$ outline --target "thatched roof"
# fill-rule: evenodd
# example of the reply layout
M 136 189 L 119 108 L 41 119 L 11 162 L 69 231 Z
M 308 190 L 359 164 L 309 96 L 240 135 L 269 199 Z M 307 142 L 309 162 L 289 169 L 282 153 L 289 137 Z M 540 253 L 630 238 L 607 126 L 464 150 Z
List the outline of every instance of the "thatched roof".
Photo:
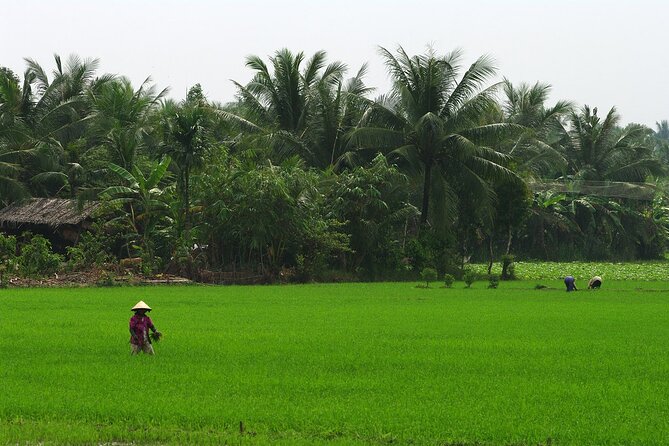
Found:
M 82 209 L 79 209 L 77 200 L 69 199 L 41 198 L 36 198 L 18 202 L 16 202 L 0 210 L 0 226 L 10 225 L 14 226 L 24 224 L 42 224 L 56 227 L 67 224 L 72 225 L 76 225 L 88 218 L 99 205 L 97 202 L 91 202 L 85 203 Z

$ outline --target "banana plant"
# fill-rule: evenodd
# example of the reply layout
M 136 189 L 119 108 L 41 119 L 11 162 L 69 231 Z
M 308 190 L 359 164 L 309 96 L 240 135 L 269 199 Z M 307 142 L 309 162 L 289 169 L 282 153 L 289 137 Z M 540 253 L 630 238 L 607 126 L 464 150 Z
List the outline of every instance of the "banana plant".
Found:
M 152 244 L 150 238 L 159 223 L 169 210 L 169 206 L 165 199 L 165 189 L 160 189 L 160 184 L 166 176 L 171 160 L 170 156 L 164 156 L 158 164 L 153 165 L 147 177 L 135 164 L 130 171 L 118 165 L 110 163 L 108 170 L 121 180 L 122 184 L 107 187 L 100 193 L 100 197 L 113 205 L 118 205 L 124 212 L 124 217 L 131 226 L 136 235 L 136 242 L 149 256 L 153 256 Z

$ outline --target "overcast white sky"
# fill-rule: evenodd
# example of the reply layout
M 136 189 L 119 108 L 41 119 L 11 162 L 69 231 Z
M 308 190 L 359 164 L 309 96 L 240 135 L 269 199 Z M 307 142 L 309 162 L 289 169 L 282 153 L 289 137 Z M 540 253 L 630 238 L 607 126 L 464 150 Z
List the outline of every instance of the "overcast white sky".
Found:
M 638 122 L 653 126 L 656 121 L 669 118 L 669 2 L 660 0 L 613 1 L 587 0 L 425 1 L 417 0 L 353 1 L 287 0 L 277 1 L 151 0 L 0 0 L 0 63 L 21 75 L 25 67 L 23 57 L 35 58 L 44 68 L 53 69 L 53 54 L 100 58 L 101 71 L 126 75 L 137 85 L 150 75 L 159 88 L 170 86 L 173 98 L 183 98 L 190 85 L 200 82 L 210 99 L 222 102 L 232 101 L 235 91 L 230 78 L 245 84 L 253 74 L 244 65 L 247 54 L 267 57 L 283 46 L 310 55 L 321 48 L 327 51 L 330 59 L 346 62 L 354 73 L 366 60 L 370 65 L 366 83 L 386 93 L 389 85 L 383 64 L 377 52 L 378 45 L 391 49 L 400 44 L 411 54 L 423 52 L 429 43 L 441 54 L 456 48 L 463 49 L 468 63 L 483 53 L 494 57 L 501 75 L 515 82 L 545 82 L 553 85 L 552 101 L 566 99 L 607 110 L 615 104 L 626 122 Z

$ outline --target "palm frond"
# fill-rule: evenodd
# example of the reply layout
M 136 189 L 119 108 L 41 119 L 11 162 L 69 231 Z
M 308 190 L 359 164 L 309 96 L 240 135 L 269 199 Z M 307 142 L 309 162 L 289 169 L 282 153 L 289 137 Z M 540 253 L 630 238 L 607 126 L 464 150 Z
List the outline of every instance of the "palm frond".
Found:
M 259 133 L 264 131 L 264 129 L 256 124 L 242 117 L 224 110 L 218 110 L 218 109 L 213 112 L 227 122 L 234 123 L 240 126 L 241 129 L 254 133 Z
M 472 64 L 450 95 L 444 107 L 446 114 L 450 115 L 454 114 L 479 91 L 483 88 L 484 83 L 488 81 L 491 77 L 495 75 L 497 70 L 493 65 L 493 60 L 488 56 L 481 56 L 477 61 Z
M 404 132 L 381 127 L 361 127 L 353 130 L 350 134 L 350 144 L 362 147 L 374 147 L 383 150 L 392 149 L 403 145 L 404 137 Z

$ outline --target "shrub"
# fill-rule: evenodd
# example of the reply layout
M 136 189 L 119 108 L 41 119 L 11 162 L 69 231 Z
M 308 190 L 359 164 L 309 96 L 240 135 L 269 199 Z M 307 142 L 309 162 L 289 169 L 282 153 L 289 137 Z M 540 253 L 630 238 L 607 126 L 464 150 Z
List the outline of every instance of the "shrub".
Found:
M 436 269 L 429 267 L 427 267 L 422 270 L 420 274 L 422 279 L 426 282 L 426 288 L 429 288 L 429 284 L 431 281 L 435 281 L 437 278 L 437 273 Z
M 496 289 L 497 288 L 499 284 L 500 278 L 498 275 L 489 275 L 488 279 L 489 281 L 489 283 L 488 288 L 492 289 Z
M 506 254 L 502 256 L 502 267 L 501 280 L 513 280 L 516 278 L 515 273 L 515 266 L 514 262 L 515 258 L 512 254 Z
M 454 276 L 450 274 L 445 274 L 444 277 L 444 283 L 447 288 L 450 288 L 453 284 L 455 280 Z
M 470 288 L 472 284 L 476 281 L 476 274 L 472 271 L 467 270 L 463 275 L 463 279 L 467 288 Z
M 105 272 L 99 279 L 95 284 L 99 287 L 113 287 L 117 285 L 117 283 L 115 279 L 115 275 L 111 272 Z
M 296 266 L 292 269 L 294 270 L 290 277 L 290 280 L 296 282 L 301 283 L 305 283 L 311 280 L 313 275 L 313 272 L 308 261 L 306 263 L 304 255 L 298 254 L 296 257 Z
M 68 260 L 67 265 L 68 269 L 73 270 L 79 270 L 88 268 L 94 265 L 100 266 L 107 262 L 111 262 L 113 258 L 107 251 L 108 247 L 106 238 L 99 232 L 84 232 L 81 236 L 79 241 L 76 246 L 67 247 L 66 250 Z
M 17 244 L 15 236 L 7 236 L 3 234 L 0 234 L 0 287 L 6 287 L 7 285 L 4 275 L 9 274 L 17 269 L 18 265 L 16 252 Z
M 36 276 L 47 275 L 57 271 L 62 260 L 62 256 L 52 252 L 50 241 L 40 235 L 36 235 L 31 237 L 30 241 L 21 247 L 21 254 L 18 259 L 19 266 L 22 273 L 27 276 Z
M 8 236 L 0 233 L 0 258 L 15 259 L 16 257 L 16 252 L 17 244 L 15 236 Z

